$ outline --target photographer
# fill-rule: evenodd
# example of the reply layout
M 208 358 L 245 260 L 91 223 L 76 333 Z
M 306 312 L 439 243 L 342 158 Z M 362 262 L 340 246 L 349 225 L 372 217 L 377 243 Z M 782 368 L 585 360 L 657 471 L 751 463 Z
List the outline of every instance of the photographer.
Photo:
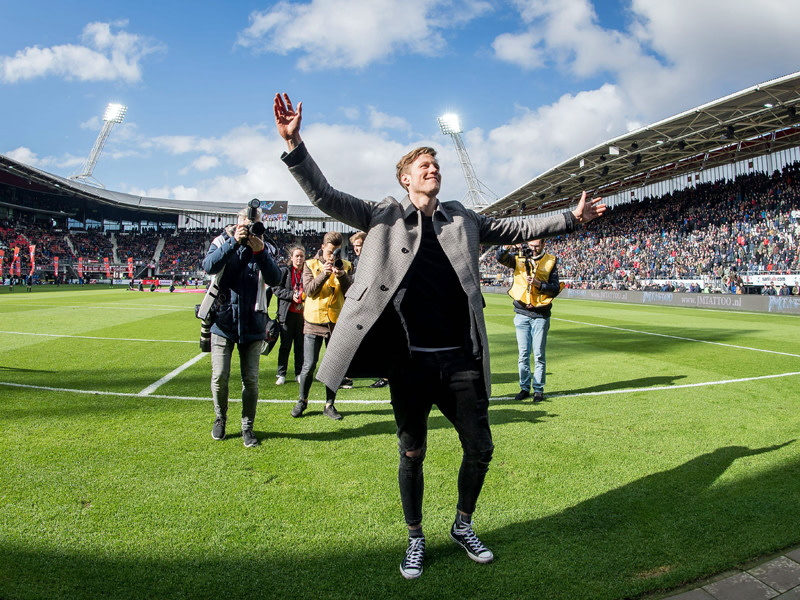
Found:
M 513 246 L 500 247 L 496 258 L 499 263 L 514 269 L 514 278 L 512 287 L 508 293 L 514 300 L 514 319 L 519 355 L 518 361 L 519 369 L 520 391 L 514 399 L 523 400 L 529 397 L 533 386 L 533 402 L 542 402 L 546 373 L 545 347 L 550 324 L 551 303 L 553 298 L 558 295 L 563 287 L 559 280 L 555 257 L 544 252 L 544 240 L 535 239 L 522 246 L 519 254 L 508 252 Z M 535 366 L 532 376 L 530 361 L 532 350 L 534 358 Z
M 258 446 L 258 441 L 253 432 L 258 396 L 258 379 L 259 361 L 266 334 L 267 317 L 266 308 L 266 285 L 274 285 L 280 282 L 280 270 L 262 238 L 261 211 L 251 205 L 250 209 L 244 209 L 238 213 L 237 225 L 214 239 L 202 263 L 204 270 L 211 275 L 219 274 L 216 312 L 211 330 L 211 350 L 212 366 L 211 389 L 216 417 L 211 436 L 216 440 L 224 440 L 228 405 L 228 384 L 234 344 L 238 349 L 242 381 L 242 416 L 241 421 L 243 442 L 246 447 Z
M 350 286 L 352 267 L 351 263 L 340 258 L 343 239 L 340 232 L 329 232 L 324 235 L 322 247 L 316 257 L 305 262 L 303 274 L 303 288 L 305 293 L 304 316 L 304 360 L 300 378 L 299 400 L 291 412 L 292 417 L 299 418 L 306 409 L 313 376 L 323 341 L 327 344 L 345 300 L 345 294 Z M 334 406 L 336 390 L 326 386 L 326 402 L 323 414 L 335 420 L 342 420 L 341 416 Z

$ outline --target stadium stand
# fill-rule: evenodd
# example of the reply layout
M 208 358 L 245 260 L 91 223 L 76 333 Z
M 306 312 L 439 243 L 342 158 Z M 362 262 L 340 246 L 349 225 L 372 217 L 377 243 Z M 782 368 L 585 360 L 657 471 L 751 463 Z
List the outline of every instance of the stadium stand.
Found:
M 702 185 L 657 198 L 646 198 L 642 202 L 620 205 L 612 209 L 605 219 L 591 224 L 577 236 L 550 240 L 547 250 L 559 258 L 559 272 L 562 280 L 573 286 L 588 289 L 661 289 L 665 291 L 700 291 L 667 282 L 656 284 L 652 280 L 702 280 L 715 292 L 746 293 L 741 276 L 769 272 L 785 274 L 800 273 L 800 255 L 797 249 L 800 232 L 800 163 L 794 163 L 769 177 L 759 172 L 741 176 L 732 181 L 722 181 Z M 486 250 L 482 265 L 485 280 L 503 281 L 508 275 L 508 270 L 496 263 L 493 252 Z

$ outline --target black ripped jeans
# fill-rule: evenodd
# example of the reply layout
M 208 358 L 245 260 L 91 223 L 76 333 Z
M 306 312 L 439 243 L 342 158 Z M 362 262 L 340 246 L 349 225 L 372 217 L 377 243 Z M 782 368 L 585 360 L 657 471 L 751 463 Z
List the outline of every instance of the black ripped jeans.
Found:
M 436 352 L 412 352 L 412 357 L 395 366 L 389 378 L 392 405 L 397 426 L 400 458 L 398 478 L 404 516 L 407 524 L 412 527 L 421 523 L 424 486 L 423 466 L 427 445 L 428 417 L 433 404 L 437 405 L 441 412 L 454 426 L 459 436 L 463 453 L 458 478 L 458 510 L 471 515 L 474 511 L 493 452 L 493 446 L 488 417 L 488 404 L 480 361 L 466 356 L 462 349 Z M 416 450 L 421 452 L 418 457 L 410 457 L 405 453 Z

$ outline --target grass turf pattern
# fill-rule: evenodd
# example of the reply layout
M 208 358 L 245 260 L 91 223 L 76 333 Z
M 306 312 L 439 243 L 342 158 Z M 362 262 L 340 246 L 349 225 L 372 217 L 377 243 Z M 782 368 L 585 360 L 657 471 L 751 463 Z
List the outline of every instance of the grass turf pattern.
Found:
M 315 381 L 308 410 L 301 420 L 288 416 L 297 395 L 297 383 L 274 386 L 277 350 L 261 361 L 260 403 L 254 429 L 262 446 L 245 450 L 238 429 L 239 403 L 230 404 L 227 440 L 211 440 L 210 359 L 199 356 L 199 322 L 192 313 L 200 295 L 139 292 L 88 287 L 0 290 L 0 510 L 0 597 L 6 599 L 51 598 L 208 598 L 221 596 L 331 598 L 624 598 L 656 593 L 800 543 L 800 393 L 800 321 L 798 317 L 566 300 L 555 301 L 547 349 L 547 398 L 541 405 L 511 400 L 518 390 L 516 344 L 509 298 L 486 295 L 493 379 L 490 413 L 496 450 L 475 517 L 476 531 L 498 558 L 490 565 L 475 565 L 447 536 L 455 509 L 460 447 L 454 429 L 436 409 L 431 413 L 426 476 L 425 528 L 427 539 L 425 571 L 419 581 L 404 581 L 397 569 L 407 544 L 397 488 L 397 449 L 388 390 L 368 388 L 372 380 L 356 380 L 355 389 L 339 391 L 337 404 L 346 419 L 336 423 L 321 415 L 324 387 Z M 238 396 L 239 367 L 233 360 L 231 398 Z

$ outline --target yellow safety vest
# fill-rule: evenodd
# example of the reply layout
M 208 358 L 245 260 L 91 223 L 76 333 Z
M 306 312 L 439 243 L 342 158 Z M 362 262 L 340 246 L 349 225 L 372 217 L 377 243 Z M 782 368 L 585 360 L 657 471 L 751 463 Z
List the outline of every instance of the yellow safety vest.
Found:
M 539 292 L 536 287 L 529 285 L 526 278 L 528 274 L 526 267 L 526 258 L 517 254 L 513 283 L 508 293 L 513 299 L 525 305 L 531 305 L 535 307 L 542 307 L 552 303 L 553 297 Z M 550 275 L 558 260 L 552 255 L 546 253 L 538 260 L 528 259 L 531 269 L 530 275 L 543 282 L 549 281 Z M 560 288 L 563 289 L 564 284 L 560 282 Z
M 306 296 L 304 303 L 304 319 L 311 323 L 319 324 L 336 323 L 345 299 L 340 283 L 335 274 L 331 273 L 330 277 L 322 287 L 317 297 Z M 317 258 L 309 260 L 305 263 L 316 279 L 324 270 L 324 263 Z M 349 261 L 343 260 L 343 269 L 348 273 L 352 273 L 352 266 Z

